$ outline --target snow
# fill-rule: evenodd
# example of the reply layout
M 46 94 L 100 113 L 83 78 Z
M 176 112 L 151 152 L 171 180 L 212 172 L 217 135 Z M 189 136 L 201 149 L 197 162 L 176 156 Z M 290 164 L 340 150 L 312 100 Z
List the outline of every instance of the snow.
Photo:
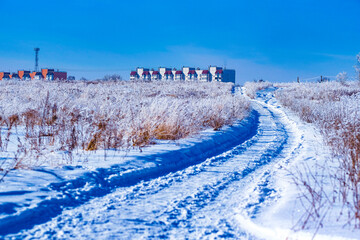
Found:
M 88 156 L 86 167 L 70 166 L 56 168 L 48 166 L 32 170 L 12 170 L 0 185 L 0 234 L 7 239 L 15 238 L 28 239 L 32 238 L 45 239 L 53 238 L 66 239 L 150 239 L 166 238 L 175 239 L 208 239 L 223 238 L 246 239 L 312 239 L 316 231 L 315 239 L 359 239 L 359 231 L 345 226 L 343 220 L 336 221 L 335 214 L 328 214 L 318 232 L 316 222 L 303 230 L 296 224 L 306 210 L 300 203 L 301 192 L 293 182 L 293 178 L 305 165 L 315 171 L 318 165 L 332 167 L 331 154 L 317 129 L 312 125 L 301 121 L 296 115 L 280 106 L 273 96 L 274 89 L 270 88 L 259 92 L 252 102 L 253 111 L 249 117 L 237 124 L 223 128 L 219 131 L 206 130 L 193 137 L 173 142 L 159 141 L 157 145 L 144 148 L 142 153 L 135 151 L 99 151 Z M 106 161 L 97 161 L 106 154 Z M 325 191 L 331 191 L 331 187 L 325 187 Z
M 49 206 L 54 207 L 54 212 L 50 212 L 38 221 L 46 221 L 60 212 L 59 205 L 63 207 L 80 205 L 85 201 L 107 194 L 117 187 L 130 186 L 144 180 L 150 179 L 194 164 L 234 146 L 241 140 L 255 134 L 252 126 L 256 121 L 257 116 L 254 112 L 248 119 L 232 126 L 225 127 L 222 131 L 214 131 L 210 130 L 204 131 L 195 138 L 190 138 L 172 143 L 166 143 L 158 144 L 148 148 L 144 148 L 142 154 L 135 150 L 127 152 L 108 151 L 106 162 L 97 160 L 103 158 L 104 151 L 97 151 L 96 155 L 90 156 L 87 165 L 94 167 L 92 171 L 88 168 L 67 166 L 62 168 L 43 168 L 33 171 L 29 171 L 17 170 L 11 171 L 0 186 L 4 198 L 0 200 L 5 204 L 10 202 L 15 204 L 11 212 L 17 210 L 16 214 L 5 215 L 0 221 L 0 232 L 12 231 L 11 226 L 17 229 L 29 224 L 25 221 L 31 221 L 32 215 L 46 212 Z M 15 190 L 21 189 L 21 194 L 13 194 Z
M 87 150 L 113 149 L 124 150 L 135 146 L 140 148 L 150 144 L 159 139 L 178 139 L 195 134 L 202 130 L 209 128 L 216 129 L 224 125 L 230 124 L 247 116 L 249 112 L 249 102 L 244 100 L 241 96 L 232 96 L 233 84 L 229 83 L 170 82 L 76 82 L 18 81 L 1 81 L 0 86 L 0 143 L 1 157 L 12 157 L 16 156 L 17 162 L 0 160 L 1 168 L 5 170 L 11 168 L 31 168 L 38 166 L 80 165 L 88 160 Z M 81 152 L 84 156 L 80 157 Z
M 294 239 L 327 239 L 359 239 L 359 231 L 347 225 L 346 219 L 339 219 L 339 214 L 342 206 L 332 206 L 332 209 L 319 209 L 322 211 L 329 211 L 319 226 L 319 222 L 315 220 L 302 229 L 301 220 L 306 210 L 301 203 L 304 197 L 301 192 L 302 189 L 297 188 L 294 184 L 293 177 L 301 173 L 306 175 L 306 178 L 311 180 L 310 174 L 314 174 L 317 181 L 323 181 L 324 192 L 330 196 L 334 188 L 331 182 L 330 176 L 325 171 L 337 164 L 331 153 L 331 150 L 326 146 L 323 138 L 318 129 L 313 125 L 302 121 L 292 112 L 281 107 L 279 103 L 272 97 L 266 106 L 283 115 L 285 124 L 288 128 L 287 132 L 293 136 L 289 137 L 294 140 L 294 146 L 293 150 L 286 161 L 278 165 L 279 170 L 274 170 L 271 175 L 273 180 L 274 188 L 280 192 L 276 201 L 268 206 L 262 208 L 261 213 L 252 221 L 239 215 L 238 221 L 242 224 L 249 224 L 251 231 L 255 236 L 267 239 L 283 239 L 287 238 Z M 262 96 L 260 101 L 265 98 Z

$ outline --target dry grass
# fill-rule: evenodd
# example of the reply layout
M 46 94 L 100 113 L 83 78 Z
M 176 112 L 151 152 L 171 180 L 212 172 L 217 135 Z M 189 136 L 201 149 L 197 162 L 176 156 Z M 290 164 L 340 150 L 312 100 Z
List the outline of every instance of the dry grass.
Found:
M 256 92 L 260 90 L 262 90 L 269 87 L 273 86 L 273 84 L 269 82 L 247 82 L 244 84 L 245 92 L 251 99 L 254 99 L 256 96 Z
M 27 82 L 0 82 L 0 124 L 4 127 L 0 139 L 0 145 L 2 152 L 7 151 L 10 140 L 14 131 L 24 132 L 24 137 L 11 141 L 18 160 L 14 167 L 34 166 L 43 164 L 37 160 L 49 152 L 63 151 L 68 158 L 68 162 L 72 162 L 72 151 L 92 151 L 102 149 L 126 149 L 132 147 L 143 147 L 153 143 L 157 140 L 174 140 L 186 137 L 206 128 L 218 129 L 225 124 L 230 124 L 246 116 L 249 108 L 249 103 L 243 97 L 231 95 L 232 84 L 226 83 L 168 82 L 86 82 L 66 83 L 37 81 Z
M 339 162 L 335 170 L 327 173 L 330 177 L 335 186 L 332 192 L 336 193 L 334 197 L 329 199 L 328 204 L 334 204 L 335 200 L 340 201 L 343 206 L 343 210 L 341 214 L 347 216 L 348 223 L 360 229 L 360 103 L 360 87 L 358 83 L 354 82 L 343 83 L 333 82 L 327 83 L 290 84 L 282 85 L 283 89 L 276 91 L 276 96 L 281 102 L 285 106 L 297 113 L 304 121 L 315 124 L 321 131 L 327 143 L 332 148 L 334 156 Z M 316 201 L 316 196 L 324 196 L 320 187 L 314 184 L 314 180 L 298 179 L 302 185 L 308 188 L 306 196 L 309 202 Z M 315 211 L 309 211 L 312 215 Z M 319 219 L 324 216 L 319 215 Z

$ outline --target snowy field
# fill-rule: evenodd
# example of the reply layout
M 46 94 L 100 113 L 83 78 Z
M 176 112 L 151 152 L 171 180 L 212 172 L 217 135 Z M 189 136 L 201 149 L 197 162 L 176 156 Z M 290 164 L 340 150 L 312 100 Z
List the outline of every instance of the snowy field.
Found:
M 22 81 L 1 81 L 0 86 L 0 122 L 1 126 L 0 145 L 3 159 L 0 164 L 2 169 L 15 168 L 30 168 L 38 166 L 52 166 L 80 164 L 94 150 L 110 149 L 123 151 L 135 147 L 140 148 L 155 143 L 159 140 L 175 140 L 189 136 L 207 128 L 217 129 L 247 116 L 249 111 L 249 102 L 242 97 L 232 95 L 233 84 L 221 83 L 177 82 L 75 82 L 70 83 L 37 81 L 26 82 Z M 11 158 L 17 161 L 3 161 Z
M 276 92 L 276 96 L 282 104 L 297 114 L 303 121 L 314 124 L 320 131 L 324 138 L 325 143 L 331 147 L 332 153 L 332 157 L 325 162 L 319 162 L 315 165 L 311 166 L 305 166 L 296 180 L 303 192 L 303 199 L 307 204 L 311 203 L 307 208 L 309 213 L 303 216 L 302 223 L 304 227 L 309 224 L 323 225 L 323 220 L 330 214 L 337 216 L 336 220 L 344 222 L 345 226 L 360 228 L 360 103 L 360 83 L 357 81 L 350 81 L 346 82 L 331 82 L 299 84 L 279 84 L 280 89 Z M 321 174 L 321 178 L 317 175 Z
M 327 170 L 339 167 L 338 156 L 335 156 L 324 130 L 316 121 L 303 121 L 295 108 L 285 104 L 287 109 L 280 104 L 296 86 L 289 84 L 277 90 L 271 87 L 255 93 L 266 86 L 247 85 L 250 89 L 236 89 L 235 94 L 229 95 L 233 108 L 232 123 L 224 121 L 221 128 L 218 124 L 199 127 L 194 133 L 175 141 L 153 137 L 154 144 L 140 149 L 129 148 L 125 151 L 112 149 L 88 151 L 73 151 L 73 161 L 56 167 L 48 163 L 31 169 L 18 168 L 8 172 L 0 186 L 0 236 L 7 239 L 215 239 L 313 239 L 359 239 L 360 233 L 347 216 L 339 218 L 343 205 L 339 202 L 328 205 L 336 184 Z M 231 86 L 203 85 L 210 91 L 200 96 L 221 101 L 231 91 Z M 9 140 L 7 152 L 3 151 L 3 161 L 9 162 L 15 158 L 9 154 L 12 145 L 16 145 L 17 139 L 25 136 L 26 130 L 19 123 Z M 192 85 L 178 85 L 188 89 L 163 94 L 168 97 L 187 101 L 193 94 L 179 98 L 179 93 L 188 92 Z M 45 93 L 40 102 L 40 111 L 51 96 Z M 307 186 L 314 186 L 314 199 L 309 198 Z M 46 160 L 57 159 L 58 153 L 50 152 Z M 252 100 L 241 94 L 250 92 L 254 94 Z M 197 84 L 191 92 L 203 92 Z M 157 91 L 171 91 L 160 85 Z M 307 180 L 304 186 L 299 185 L 299 180 Z M 6 138 L 7 131 L 5 125 L 2 138 Z M 202 97 L 197 96 L 197 102 L 201 103 Z M 132 86 L 140 92 L 146 90 Z M 242 121 L 233 121 L 245 117 Z M 322 195 L 317 195 L 319 188 Z M 76 163 L 75 158 L 81 159 Z

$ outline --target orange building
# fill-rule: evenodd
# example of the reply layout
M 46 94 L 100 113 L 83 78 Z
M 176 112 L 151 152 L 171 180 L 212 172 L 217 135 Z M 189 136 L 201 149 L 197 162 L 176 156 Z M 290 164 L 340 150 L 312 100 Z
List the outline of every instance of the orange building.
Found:
M 52 81 L 53 80 L 67 80 L 67 72 L 55 71 L 53 70 L 55 69 L 42 69 L 42 74 L 44 79 Z
M 0 80 L 6 79 L 10 79 L 11 77 L 10 72 L 0 72 Z
M 18 74 L 19 78 L 22 80 L 30 80 L 32 79 L 30 73 L 31 75 L 30 71 L 20 70 L 19 69 Z
M 7 79 L 13 79 L 28 80 L 32 80 L 36 79 L 37 80 L 41 80 L 43 79 L 52 81 L 53 80 L 67 80 L 67 72 L 60 71 L 56 71 L 53 69 L 49 69 L 45 68 L 47 69 L 42 69 L 41 72 L 32 72 L 24 70 L 20 70 L 12 74 L 8 72 L 0 72 L 0 80 Z

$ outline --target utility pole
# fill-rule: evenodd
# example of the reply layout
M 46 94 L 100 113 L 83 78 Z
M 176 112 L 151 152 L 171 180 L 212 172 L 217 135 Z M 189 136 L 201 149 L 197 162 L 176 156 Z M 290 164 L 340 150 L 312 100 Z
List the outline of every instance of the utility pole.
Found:
M 321 74 L 321 78 L 320 82 L 323 82 L 323 76 Z
M 34 48 L 35 54 L 35 72 L 38 72 L 38 54 L 40 50 L 40 48 Z
M 297 77 L 297 82 L 300 83 L 299 77 Z

